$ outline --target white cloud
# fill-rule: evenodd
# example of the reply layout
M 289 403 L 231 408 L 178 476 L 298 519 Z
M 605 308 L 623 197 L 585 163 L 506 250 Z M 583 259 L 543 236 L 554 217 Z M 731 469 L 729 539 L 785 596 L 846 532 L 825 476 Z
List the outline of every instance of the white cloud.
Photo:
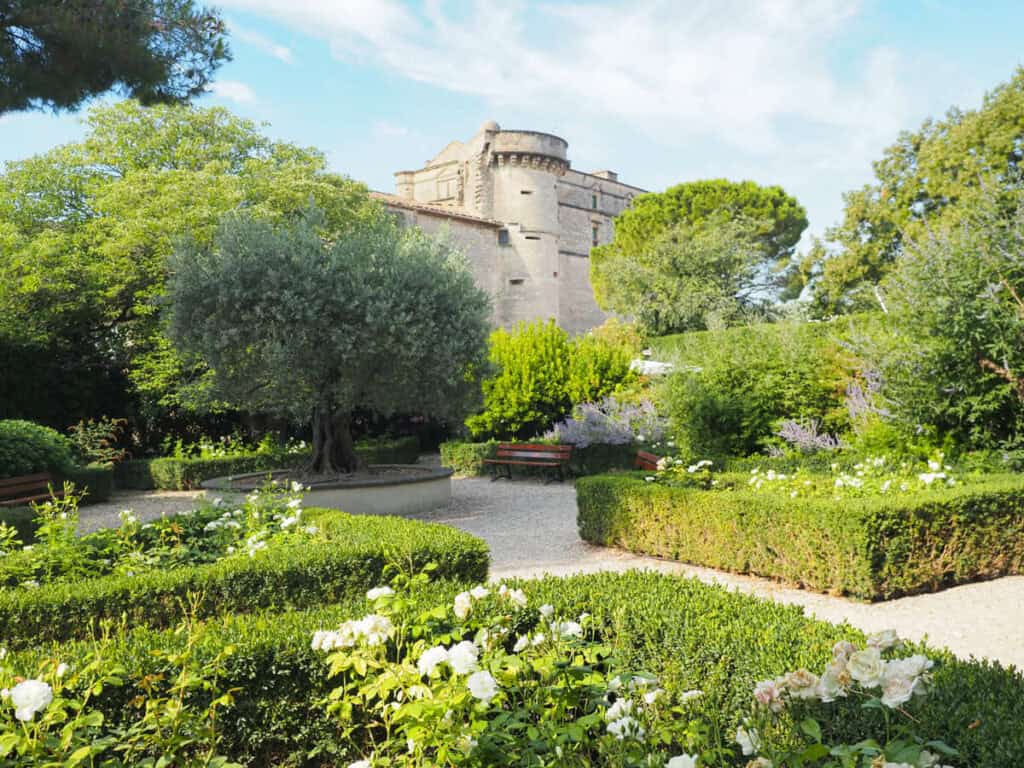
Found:
M 274 41 L 258 32 L 241 27 L 230 22 L 230 31 L 232 37 L 255 47 L 285 63 L 292 63 L 293 57 L 291 49 Z
M 395 0 L 225 0 L 225 4 L 270 16 L 329 43 L 333 55 L 379 66 L 413 80 L 484 99 L 498 118 L 504 110 L 536 116 L 538 131 L 573 126 L 591 134 L 568 136 L 579 166 L 606 161 L 580 155 L 582 147 L 602 145 L 599 134 L 613 122 L 644 140 L 674 151 L 707 145 L 717 147 L 715 175 L 744 175 L 762 182 L 787 184 L 818 199 L 807 199 L 816 231 L 833 220 L 841 191 L 868 181 L 870 164 L 903 128 L 914 127 L 931 107 L 937 72 L 884 47 L 869 48 L 836 61 L 837 44 L 860 12 L 858 0 L 606 0 L 573 4 L 475 0 L 455 6 L 428 0 L 418 13 Z
M 230 101 L 242 104 L 254 102 L 256 98 L 255 94 L 251 88 L 246 84 L 238 81 L 226 80 L 220 80 L 211 84 L 209 90 L 215 95 Z

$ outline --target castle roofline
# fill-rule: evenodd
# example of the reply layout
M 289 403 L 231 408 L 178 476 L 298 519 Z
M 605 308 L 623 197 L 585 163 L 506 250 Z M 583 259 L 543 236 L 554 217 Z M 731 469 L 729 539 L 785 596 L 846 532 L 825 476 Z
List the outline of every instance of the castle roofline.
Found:
M 503 223 L 495 220 L 474 215 L 461 208 L 433 203 L 424 203 L 393 194 L 375 191 L 370 191 L 370 197 L 379 201 L 387 206 L 406 209 L 430 215 L 467 221 L 495 228 L 505 227 Z

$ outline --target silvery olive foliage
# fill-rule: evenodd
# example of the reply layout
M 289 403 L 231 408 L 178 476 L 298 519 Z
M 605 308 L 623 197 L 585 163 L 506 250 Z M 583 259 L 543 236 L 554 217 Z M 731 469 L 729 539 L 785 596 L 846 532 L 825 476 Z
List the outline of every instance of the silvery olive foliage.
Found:
M 323 239 L 321 212 L 311 208 L 297 221 L 277 226 L 236 213 L 224 219 L 211 248 L 184 243 L 171 260 L 169 335 L 181 351 L 207 363 L 215 372 L 215 395 L 241 408 L 283 416 L 314 426 L 314 472 L 349 471 L 357 464 L 348 432 L 349 413 L 358 407 L 387 415 L 404 410 L 441 418 L 461 417 L 468 398 L 479 389 L 473 375 L 484 364 L 490 307 L 487 295 L 476 286 L 464 260 L 444 239 L 432 238 L 417 230 L 402 230 L 389 221 L 365 224 L 330 242 Z

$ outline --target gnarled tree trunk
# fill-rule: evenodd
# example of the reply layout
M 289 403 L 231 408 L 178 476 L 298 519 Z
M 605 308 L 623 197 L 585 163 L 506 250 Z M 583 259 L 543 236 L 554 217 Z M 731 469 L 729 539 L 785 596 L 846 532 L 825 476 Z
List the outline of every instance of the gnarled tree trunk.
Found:
M 313 421 L 313 453 L 308 469 L 313 474 L 333 474 L 355 472 L 360 466 L 360 462 L 355 450 L 350 430 L 350 416 L 347 412 L 338 413 L 326 406 L 319 406 L 314 410 Z

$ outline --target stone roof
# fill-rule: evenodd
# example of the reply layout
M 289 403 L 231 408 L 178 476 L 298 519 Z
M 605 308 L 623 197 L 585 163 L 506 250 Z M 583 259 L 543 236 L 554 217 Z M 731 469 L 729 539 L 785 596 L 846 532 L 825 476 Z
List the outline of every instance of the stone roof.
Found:
M 426 203 L 417 201 L 397 195 L 373 191 L 369 195 L 389 207 L 401 208 L 435 216 L 463 220 L 483 225 L 500 228 L 505 225 L 501 222 L 472 214 L 459 207 L 446 205 L 438 203 Z

